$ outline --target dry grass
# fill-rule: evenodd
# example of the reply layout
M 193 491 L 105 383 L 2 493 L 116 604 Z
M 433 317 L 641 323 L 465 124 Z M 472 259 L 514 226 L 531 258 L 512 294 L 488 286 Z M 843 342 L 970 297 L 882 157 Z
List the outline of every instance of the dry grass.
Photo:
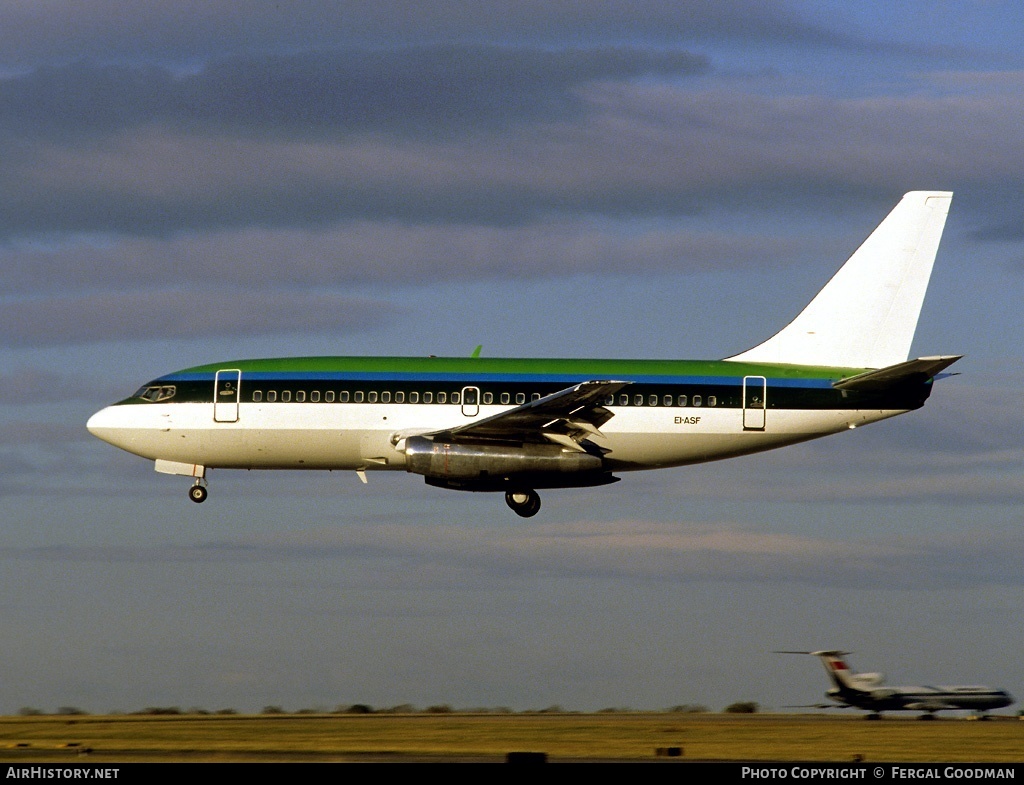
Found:
M 834 717 L 802 715 L 550 714 L 455 714 L 377 715 L 191 716 L 0 717 L 0 762 L 67 761 L 89 748 L 88 762 L 392 759 L 451 759 L 501 760 L 510 751 L 541 751 L 553 759 L 650 760 L 658 748 L 682 747 L 684 760 L 739 761 L 851 761 L 857 754 L 867 761 L 968 762 L 1024 762 L 1024 723 L 1004 717 L 986 723 L 944 718 L 931 723 L 895 717 L 872 723 L 854 716 Z

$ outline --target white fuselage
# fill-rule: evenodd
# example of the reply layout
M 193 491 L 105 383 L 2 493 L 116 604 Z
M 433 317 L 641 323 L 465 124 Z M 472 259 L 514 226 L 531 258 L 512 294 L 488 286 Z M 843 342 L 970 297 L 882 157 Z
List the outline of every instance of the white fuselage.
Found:
M 481 405 L 473 416 L 464 413 L 460 405 L 296 403 L 239 403 L 236 421 L 214 421 L 213 403 L 148 403 L 108 406 L 89 419 L 88 430 L 105 441 L 145 458 L 218 468 L 259 469 L 405 469 L 405 455 L 397 447 L 402 437 L 456 427 L 512 410 L 513 406 Z M 591 440 L 609 453 L 604 456 L 612 470 L 625 471 L 686 465 L 758 452 L 831 434 L 900 414 L 907 410 L 768 410 L 763 429 L 744 429 L 743 409 L 607 407 L 615 414 Z

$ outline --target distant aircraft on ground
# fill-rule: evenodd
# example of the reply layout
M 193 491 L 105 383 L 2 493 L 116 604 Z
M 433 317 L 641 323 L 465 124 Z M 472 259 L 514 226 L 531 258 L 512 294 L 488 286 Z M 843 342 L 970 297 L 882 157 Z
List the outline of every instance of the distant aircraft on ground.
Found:
M 86 426 L 96 437 L 154 462 L 156 471 L 195 478 L 188 494 L 194 502 L 207 499 L 206 474 L 212 468 L 354 470 L 364 483 L 369 470 L 398 470 L 421 475 L 429 485 L 463 491 L 503 492 L 510 508 L 523 518 L 536 514 L 541 504 L 536 489 L 602 486 L 620 480 L 614 473 L 681 466 L 765 451 L 858 427 L 920 408 L 931 393 L 933 379 L 960 356 L 907 358 L 952 196 L 951 192 L 909 192 L 805 309 L 774 337 L 747 351 L 720 361 L 532 359 L 331 357 L 230 361 L 188 368 L 147 382 L 132 396 L 95 413 Z
M 834 704 L 815 704 L 806 708 L 857 708 L 869 711 L 867 719 L 880 719 L 882 711 L 922 711 L 921 719 L 933 719 L 936 712 L 944 710 L 972 710 L 984 719 L 988 710 L 1005 707 L 1015 702 L 1007 691 L 984 686 L 931 686 L 885 687 L 883 674 L 877 673 L 855 673 L 843 658 L 850 652 L 832 650 L 816 651 L 784 651 L 776 653 L 797 654 L 808 654 L 819 657 L 834 686 L 825 693 Z

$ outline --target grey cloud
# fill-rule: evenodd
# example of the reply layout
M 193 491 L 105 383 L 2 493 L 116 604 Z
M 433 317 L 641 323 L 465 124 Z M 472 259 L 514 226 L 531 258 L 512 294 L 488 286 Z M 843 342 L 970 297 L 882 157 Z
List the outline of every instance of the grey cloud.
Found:
M 46 249 L 12 248 L 0 252 L 0 287 L 9 294 L 51 293 L 116 286 L 123 288 L 230 285 L 240 280 L 259 281 L 262 286 L 345 286 L 386 283 L 421 284 L 446 280 L 463 281 L 621 272 L 625 270 L 655 272 L 735 268 L 758 264 L 766 258 L 791 259 L 808 253 L 799 242 L 780 237 L 690 232 L 671 228 L 634 229 L 585 221 L 546 223 L 523 227 L 409 225 L 400 223 L 361 221 L 318 229 L 243 229 L 196 236 L 72 241 Z
M 61 345 L 109 340 L 173 339 L 214 334 L 225 335 L 280 333 L 294 331 L 352 331 L 361 329 L 397 309 L 387 303 L 328 294 L 221 290 L 217 291 L 180 290 L 114 293 L 8 301 L 0 311 L 0 341 L 10 347 Z
M 613 48 L 549 50 L 492 46 L 441 45 L 393 50 L 350 50 L 293 54 L 250 54 L 211 62 L 194 73 L 179 75 L 152 65 L 109 65 L 80 62 L 60 67 L 50 66 L 0 80 L 0 129 L 21 137 L 88 138 L 149 124 L 179 128 L 224 127 L 258 133 L 320 134 L 376 131 L 413 136 L 436 133 L 440 129 L 464 133 L 482 126 L 497 128 L 541 117 L 556 117 L 582 107 L 572 90 L 587 81 L 628 79 L 648 75 L 698 74 L 707 70 L 707 59 L 684 52 Z
M 854 100 L 816 96 L 767 96 L 718 90 L 689 90 L 667 85 L 614 85 L 605 83 L 578 90 L 589 111 L 571 122 L 542 123 L 459 139 L 400 139 L 376 134 L 336 140 L 181 134 L 153 126 L 97 144 L 70 146 L 25 141 L 6 157 L 0 175 L 0 237 L 23 237 L 61 232 L 159 234 L 244 226 L 312 226 L 357 219 L 520 225 L 559 216 L 680 216 L 715 205 L 758 210 L 784 202 L 817 207 L 894 197 L 910 187 L 986 189 L 1020 174 L 1024 102 L 1005 101 L 1004 96 L 955 98 L 893 97 Z M 983 213 L 985 203 L 964 202 Z
M 520 526 L 511 530 L 475 529 L 452 525 L 424 527 L 389 524 L 347 527 L 343 530 L 302 532 L 287 538 L 226 541 L 181 546 L 5 548 L 0 554 L 18 560 L 133 562 L 249 562 L 357 559 L 403 564 L 408 587 L 440 581 L 471 583 L 528 576 L 612 578 L 631 581 L 800 583 L 818 586 L 910 589 L 1022 584 L 1019 565 L 1024 549 L 1021 536 L 972 531 L 969 537 L 945 536 L 923 540 L 838 541 L 752 531 L 726 526 L 617 521 L 608 523 Z
M 81 5 L 51 0 L 24 3 L 7 0 L 0 5 L 4 23 L 0 31 L 0 63 L 12 67 L 81 59 L 131 61 L 145 55 L 162 62 L 189 63 L 225 52 L 256 48 L 271 51 L 359 45 L 375 47 L 457 41 L 561 44 L 566 41 L 631 42 L 641 39 L 664 44 L 685 40 L 801 43 L 820 46 L 863 47 L 863 39 L 849 32 L 849 24 L 823 23 L 802 9 L 776 4 L 769 7 L 751 0 L 693 0 L 683 3 L 660 0 L 594 0 L 583 4 L 569 0 L 524 0 L 514 3 L 491 0 L 449 0 L 443 3 L 424 3 L 413 0 L 348 0 L 344 3 L 316 0 L 299 3 L 270 4 L 256 0 L 210 0 L 202 4 L 188 0 L 139 0 L 128 4 L 114 0 L 95 0 Z

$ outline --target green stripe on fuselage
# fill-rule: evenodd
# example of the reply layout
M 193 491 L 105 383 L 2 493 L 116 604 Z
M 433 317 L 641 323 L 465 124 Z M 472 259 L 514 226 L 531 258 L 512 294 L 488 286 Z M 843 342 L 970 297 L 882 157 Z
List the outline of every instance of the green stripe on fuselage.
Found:
M 628 404 L 621 404 L 618 396 L 612 405 L 649 405 L 648 398 L 655 395 L 660 402 L 667 395 L 702 396 L 705 403 L 714 395 L 716 407 L 733 408 L 742 406 L 742 388 L 744 376 L 766 377 L 768 409 L 913 409 L 922 405 L 930 393 L 930 382 L 869 393 L 836 390 L 830 383 L 861 373 L 868 369 L 713 361 L 585 359 L 542 359 L 407 357 L 300 357 L 233 361 L 187 368 L 152 381 L 149 385 L 176 385 L 175 403 L 212 401 L 214 374 L 228 369 L 241 371 L 243 389 L 242 402 L 251 401 L 254 389 L 286 391 L 325 392 L 329 390 L 399 392 L 428 391 L 452 393 L 470 385 L 492 393 L 497 404 L 501 393 L 509 392 L 514 403 L 518 392 L 526 396 L 547 395 L 583 381 L 613 380 L 630 382 Z M 148 403 L 136 397 L 123 403 Z M 636 395 L 644 395 L 643 404 L 633 402 Z M 261 394 L 261 401 L 271 403 Z
M 182 370 L 162 379 L 200 374 L 213 374 L 222 369 L 239 369 L 244 373 L 337 373 L 342 374 L 383 373 L 401 375 L 463 375 L 468 378 L 483 378 L 510 375 L 537 376 L 582 380 L 601 379 L 630 380 L 639 377 L 695 377 L 733 379 L 745 376 L 764 376 L 770 379 L 815 380 L 833 381 L 863 372 L 869 369 L 740 363 L 721 361 L 603 359 L 546 359 L 407 357 L 297 357 L 287 358 L 243 360 L 198 366 Z

